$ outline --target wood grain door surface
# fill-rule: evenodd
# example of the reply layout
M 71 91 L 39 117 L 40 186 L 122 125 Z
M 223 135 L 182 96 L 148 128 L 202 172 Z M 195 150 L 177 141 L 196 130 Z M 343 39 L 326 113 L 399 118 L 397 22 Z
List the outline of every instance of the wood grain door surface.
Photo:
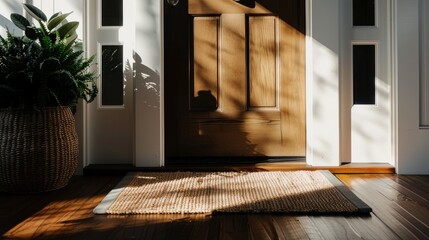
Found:
M 278 157 L 305 156 L 306 143 L 305 132 L 305 10 L 304 0 L 265 0 L 261 1 L 241 0 L 182 0 L 175 6 L 165 5 L 165 89 L 166 157 L 253 157 L 257 156 Z

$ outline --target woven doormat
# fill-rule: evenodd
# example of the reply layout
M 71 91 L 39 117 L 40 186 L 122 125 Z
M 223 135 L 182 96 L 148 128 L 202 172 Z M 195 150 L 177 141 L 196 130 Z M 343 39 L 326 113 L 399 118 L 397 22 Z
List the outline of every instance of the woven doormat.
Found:
M 371 209 L 347 188 L 333 175 L 328 171 L 289 171 L 285 172 L 149 172 L 129 173 L 102 201 L 93 211 L 97 214 L 160 214 L 183 213 L 187 214 L 224 212 L 233 213 L 369 213 Z

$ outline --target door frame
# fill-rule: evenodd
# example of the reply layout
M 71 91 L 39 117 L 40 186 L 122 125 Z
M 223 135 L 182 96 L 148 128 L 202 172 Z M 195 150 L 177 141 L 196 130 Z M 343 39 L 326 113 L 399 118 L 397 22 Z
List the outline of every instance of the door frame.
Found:
M 314 69 L 314 58 L 317 45 L 315 38 L 318 34 L 318 28 L 314 29 L 314 25 L 334 23 L 334 27 L 339 24 L 339 12 L 340 0 L 329 0 L 323 1 L 324 7 L 313 6 L 322 1 L 305 0 L 306 6 L 306 122 L 306 137 L 307 141 L 306 152 L 306 158 L 307 164 L 315 166 L 339 166 L 341 163 L 340 129 L 339 112 L 339 87 L 338 85 L 331 96 L 324 96 L 317 92 L 317 88 Z M 160 24 L 156 27 L 160 29 L 158 38 L 160 39 L 159 47 L 160 59 L 160 103 L 159 112 L 155 113 L 160 120 L 159 124 L 153 132 L 159 132 L 159 142 L 153 145 L 157 145 L 157 149 L 153 151 L 148 151 L 143 145 L 151 136 L 139 138 L 135 138 L 135 145 L 134 162 L 136 166 L 147 167 L 161 167 L 165 165 L 164 146 L 165 148 L 164 135 L 164 73 L 165 69 L 164 62 L 164 14 L 165 0 L 149 0 L 159 5 L 159 20 Z M 397 87 L 396 65 L 392 64 L 392 72 L 394 73 L 392 81 L 392 152 L 392 157 L 397 165 Z M 82 115 L 83 121 L 81 129 L 83 133 L 83 151 L 84 167 L 90 163 L 86 156 L 87 148 L 87 107 L 82 103 Z M 338 106 L 338 108 L 333 109 L 328 119 L 321 119 L 315 112 L 315 105 L 316 103 L 323 108 L 329 109 L 333 106 Z M 396 0 L 392 0 L 392 9 L 388 9 L 392 14 L 391 26 L 393 30 L 396 30 Z M 334 35 L 328 36 L 339 49 L 339 25 Z M 392 31 L 390 36 L 392 43 L 392 53 L 394 53 L 396 38 L 396 32 Z M 84 27 L 89 14 L 86 5 L 89 0 L 84 0 Z M 323 126 L 334 131 L 328 135 L 316 127 Z M 135 122 L 138 122 L 144 118 L 144 113 L 136 114 Z M 328 139 L 331 149 L 323 150 L 322 145 Z M 330 8 L 333 14 L 326 16 L 323 11 Z M 337 75 L 334 80 L 339 84 L 339 76 Z M 136 130 L 136 135 L 144 134 Z M 142 149 L 136 146 L 143 146 Z M 325 18 L 321 19 L 324 14 Z M 391 54 L 395 58 L 395 54 Z
M 315 116 L 313 110 L 314 103 L 319 100 L 319 96 L 313 95 L 313 45 L 313 4 L 313 0 L 305 0 L 306 36 L 306 163 L 310 165 L 319 166 L 338 166 L 341 164 L 340 153 L 340 134 L 339 109 L 332 115 L 333 119 L 330 119 L 332 123 L 330 127 L 337 132 L 337 137 L 334 141 L 334 151 L 324 152 L 317 152 L 315 146 L 317 142 L 324 141 L 326 136 L 314 135 L 315 126 L 321 123 Z M 161 86 L 164 85 L 164 54 L 161 57 L 162 64 L 161 81 Z M 329 0 L 330 5 L 337 9 L 339 8 L 341 0 Z M 164 53 L 164 24 L 162 24 L 161 29 L 162 38 L 161 48 L 161 52 Z M 164 15 L 165 0 L 161 0 L 161 19 L 164 20 Z M 164 132 L 165 131 L 161 131 L 161 149 L 165 150 Z M 164 104 L 161 105 L 162 123 L 162 129 L 164 130 Z M 160 158 L 160 166 L 165 166 L 165 158 L 164 154 Z M 161 102 L 164 103 L 164 89 L 162 87 L 161 98 Z M 338 42 L 339 32 L 333 36 L 338 38 L 333 40 Z M 142 165 L 138 164 L 138 159 L 136 162 L 137 166 L 146 166 L 142 161 Z M 326 104 L 330 109 L 330 101 Z M 337 89 L 337 95 L 339 95 L 339 89 Z M 339 14 L 338 10 L 336 13 L 339 18 Z M 338 18 L 337 19 L 337 24 L 339 24 Z

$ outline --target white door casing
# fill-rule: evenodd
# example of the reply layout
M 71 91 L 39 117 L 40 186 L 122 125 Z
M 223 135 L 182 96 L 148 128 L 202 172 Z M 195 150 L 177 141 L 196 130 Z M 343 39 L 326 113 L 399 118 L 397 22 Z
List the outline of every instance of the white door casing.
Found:
M 395 104 L 395 108 L 398 112 L 395 116 L 396 123 L 395 130 L 396 141 L 397 171 L 400 174 L 429 174 L 429 166 L 428 162 L 429 150 L 428 144 L 429 140 L 429 133 L 427 126 L 426 117 L 420 116 L 428 114 L 428 110 L 424 108 L 427 103 L 428 90 L 421 86 L 427 86 L 428 82 L 428 77 L 424 70 L 428 67 L 427 63 L 429 53 L 428 49 L 429 47 L 427 31 L 429 24 L 429 8 L 427 0 L 393 0 L 393 11 L 395 23 L 394 32 L 395 39 L 394 46 L 395 51 L 394 58 L 394 62 L 396 69 L 394 77 L 396 85 L 397 97 Z
M 419 2 L 419 19 L 420 29 L 419 27 L 420 35 L 420 46 L 421 51 L 420 60 L 421 63 L 420 68 L 420 82 L 421 86 L 420 93 L 421 97 L 420 102 L 421 106 L 420 107 L 421 114 L 420 115 L 420 127 L 429 130 L 429 1 L 423 0 Z
M 306 23 L 307 27 L 306 32 L 307 36 L 306 43 L 306 86 L 307 146 L 306 160 L 308 164 L 315 166 L 338 166 L 340 163 L 340 154 L 339 103 L 339 62 L 340 44 L 339 40 L 340 32 L 339 22 L 340 16 L 339 5 L 342 0 L 306 0 Z
M 164 123 L 163 90 L 163 35 L 162 31 L 163 17 L 162 12 L 164 0 L 135 0 L 135 5 L 133 10 L 135 15 L 135 41 L 134 49 L 135 57 L 134 82 L 135 120 L 135 165 L 139 167 L 159 167 L 164 165 Z M 123 0 L 128 3 L 129 0 Z

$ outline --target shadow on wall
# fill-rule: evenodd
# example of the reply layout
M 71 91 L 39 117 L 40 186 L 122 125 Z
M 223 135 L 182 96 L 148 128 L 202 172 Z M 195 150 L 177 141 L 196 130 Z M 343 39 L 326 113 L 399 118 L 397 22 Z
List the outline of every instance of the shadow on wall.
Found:
M 142 58 L 137 52 L 133 52 L 133 61 L 132 66 L 129 60 L 127 60 L 124 73 L 126 82 L 134 82 L 134 91 L 143 91 L 142 95 L 143 97 L 142 101 L 143 101 L 145 107 L 156 109 L 160 109 L 160 75 L 157 71 L 150 68 L 142 63 Z
M 7 18 L 1 14 L 0 15 L 0 24 L 2 28 L 2 29 L 6 30 L 7 29 L 12 30 L 13 26 L 13 23 Z
M 0 14 L 0 24 L 1 28 L 0 31 L 0 35 L 4 36 L 6 34 L 6 30 L 9 30 L 12 34 L 17 35 L 22 35 L 22 31 L 17 28 L 16 27 L 9 19 L 10 18 L 6 17 L 2 14 Z
M 6 33 L 6 29 L 8 30 L 15 35 L 22 35 L 22 31 L 17 28 L 9 19 L 11 18 L 9 17 L 11 13 L 17 13 L 22 12 L 22 6 L 20 2 L 21 1 L 17 1 L 9 0 L 7 1 L 1 1 L 0 4 L 0 27 L 1 25 L 0 33 L 2 36 Z

